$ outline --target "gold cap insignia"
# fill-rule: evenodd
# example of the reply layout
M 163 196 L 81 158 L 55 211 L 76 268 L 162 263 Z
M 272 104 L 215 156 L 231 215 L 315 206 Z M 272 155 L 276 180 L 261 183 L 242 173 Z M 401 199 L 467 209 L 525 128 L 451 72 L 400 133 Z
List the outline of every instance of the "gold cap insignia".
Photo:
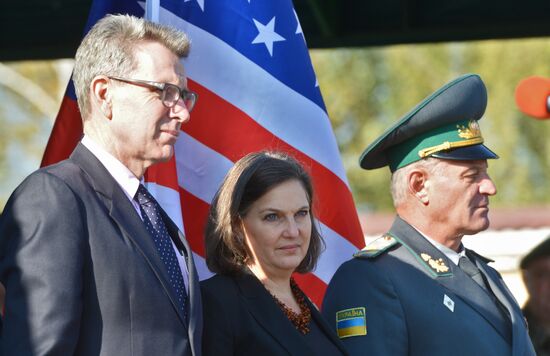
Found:
M 445 262 L 440 258 L 436 260 L 434 259 L 429 255 L 425 253 L 421 253 L 420 255 L 423 260 L 428 263 L 429 266 L 438 273 L 442 273 L 447 272 L 449 271 L 449 267 L 445 265 Z
M 481 137 L 481 133 L 479 125 L 477 121 L 473 120 L 472 120 L 468 122 L 468 127 L 467 127 L 463 125 L 457 125 L 458 132 L 458 136 L 465 139 L 479 138 Z

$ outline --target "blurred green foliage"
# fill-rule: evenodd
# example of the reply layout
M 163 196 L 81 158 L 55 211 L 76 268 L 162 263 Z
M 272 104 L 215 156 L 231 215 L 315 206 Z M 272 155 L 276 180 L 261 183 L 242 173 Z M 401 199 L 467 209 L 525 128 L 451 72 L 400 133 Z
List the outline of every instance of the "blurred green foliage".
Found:
M 26 97 L 9 86 L 21 86 L 16 80 L 4 78 L 0 83 L 0 144 L 0 211 L 2 210 L 11 192 L 29 172 L 38 167 L 55 117 L 55 112 L 44 113 L 34 102 L 39 99 L 33 97 L 30 89 Z M 66 81 L 60 82 L 58 70 L 54 61 L 23 61 L 19 62 L 3 63 L 8 71 L 12 71 L 23 78 L 30 79 L 44 91 L 52 101 L 57 102 L 61 100 L 59 93 L 66 87 Z
M 447 82 L 462 74 L 469 73 L 478 73 L 487 85 L 489 102 L 486 112 L 480 124 L 486 144 L 501 156 L 499 160 L 489 162 L 489 171 L 498 188 L 498 195 L 492 199 L 492 205 L 504 207 L 550 203 L 550 121 L 540 121 L 527 117 L 516 108 L 514 97 L 515 87 L 521 79 L 534 75 L 550 77 L 550 39 L 528 39 L 416 45 L 404 45 L 380 48 L 321 50 L 312 50 L 311 54 L 318 79 L 335 132 L 354 197 L 359 209 L 385 211 L 393 210 L 389 188 L 390 174 L 388 169 L 365 171 L 359 168 L 358 159 L 363 149 L 385 130 L 424 98 Z

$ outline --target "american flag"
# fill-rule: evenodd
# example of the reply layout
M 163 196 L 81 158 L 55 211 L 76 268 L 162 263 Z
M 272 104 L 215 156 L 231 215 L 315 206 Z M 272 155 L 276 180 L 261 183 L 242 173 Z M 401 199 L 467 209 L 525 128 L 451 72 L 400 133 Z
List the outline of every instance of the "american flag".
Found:
M 313 273 L 295 276 L 296 280 L 312 300 L 319 306 L 327 285 L 339 265 L 350 257 L 364 242 L 355 207 L 332 129 L 311 62 L 306 43 L 297 15 L 290 0 L 151 0 L 146 3 L 127 0 L 106 0 L 93 3 L 87 30 L 106 13 L 128 13 L 175 27 L 187 33 L 191 40 L 191 55 L 183 61 L 190 87 L 199 94 L 199 101 L 191 116 L 191 120 L 183 126 L 173 159 L 168 162 L 151 167 L 146 174 L 148 188 L 190 241 L 201 279 L 210 275 L 204 260 L 203 230 L 209 205 L 223 178 L 234 162 L 249 152 L 264 150 L 276 150 L 290 153 L 304 165 L 313 177 L 317 203 L 314 210 L 327 247 Z M 82 130 L 73 87 L 70 82 L 41 165 L 47 165 L 66 158 L 79 140 Z

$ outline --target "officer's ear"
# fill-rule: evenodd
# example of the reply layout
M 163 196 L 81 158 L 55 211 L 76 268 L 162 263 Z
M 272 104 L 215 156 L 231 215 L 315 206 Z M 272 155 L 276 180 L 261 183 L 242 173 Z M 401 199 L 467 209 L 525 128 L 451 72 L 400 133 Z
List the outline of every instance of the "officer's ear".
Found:
M 409 173 L 408 178 L 408 189 L 412 196 L 419 200 L 423 205 L 427 205 L 429 202 L 429 198 L 427 188 L 429 184 L 427 171 L 423 169 L 415 169 Z

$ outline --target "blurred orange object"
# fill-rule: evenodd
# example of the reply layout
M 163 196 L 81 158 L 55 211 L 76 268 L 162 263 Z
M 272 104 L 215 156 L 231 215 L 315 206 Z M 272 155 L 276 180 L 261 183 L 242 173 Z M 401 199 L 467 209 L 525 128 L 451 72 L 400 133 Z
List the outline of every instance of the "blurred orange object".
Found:
M 550 118 L 549 102 L 550 92 L 550 79 L 537 76 L 531 76 L 520 81 L 515 91 L 515 98 L 518 108 L 525 114 L 538 119 L 546 119 Z

